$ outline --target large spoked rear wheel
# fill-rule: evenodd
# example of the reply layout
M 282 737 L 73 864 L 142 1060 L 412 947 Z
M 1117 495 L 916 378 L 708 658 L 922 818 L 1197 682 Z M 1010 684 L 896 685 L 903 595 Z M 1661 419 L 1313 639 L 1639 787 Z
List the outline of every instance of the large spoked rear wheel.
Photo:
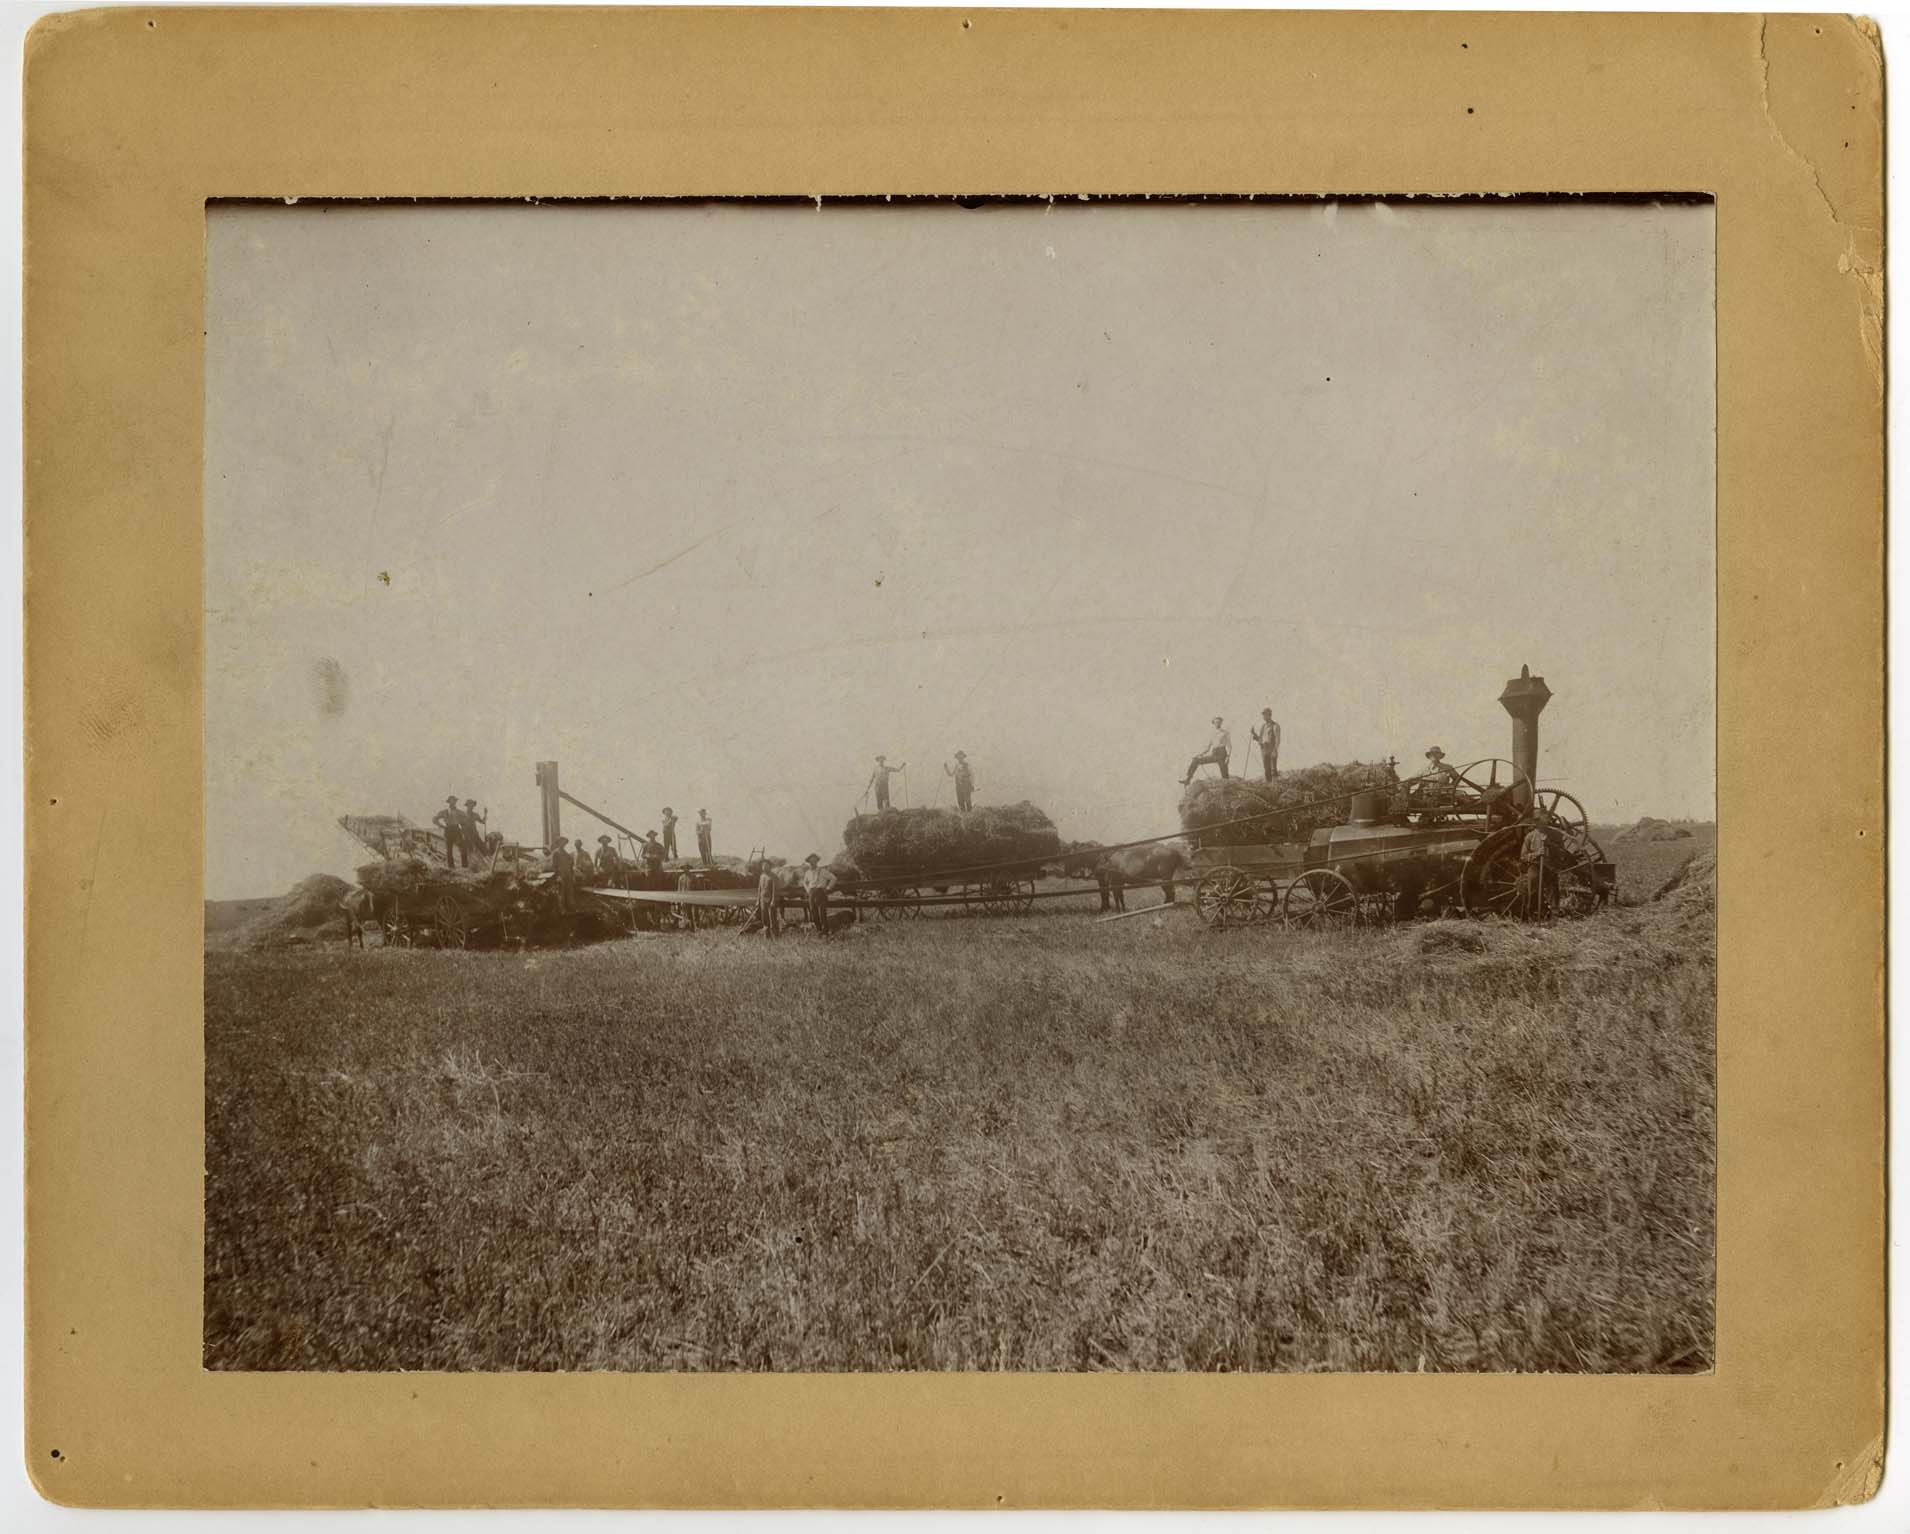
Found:
M 1526 830 L 1522 824 L 1500 828 L 1482 840 L 1469 856 L 1462 873 L 1461 894 L 1465 912 L 1472 917 L 1518 917 L 1526 915 L 1522 878 L 1521 850 Z
M 1297 876 L 1287 885 L 1282 904 L 1283 917 L 1289 926 L 1309 930 L 1336 930 L 1350 927 L 1361 921 L 1362 905 L 1360 897 L 1348 880 L 1334 869 L 1310 869 Z

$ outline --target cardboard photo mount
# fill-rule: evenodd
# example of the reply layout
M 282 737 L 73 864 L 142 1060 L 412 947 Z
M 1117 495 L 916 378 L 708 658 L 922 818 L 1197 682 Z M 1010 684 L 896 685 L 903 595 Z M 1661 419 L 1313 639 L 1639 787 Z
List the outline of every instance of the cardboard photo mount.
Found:
M 1864 1499 L 1881 1476 L 1884 1371 L 1882 58 L 1874 27 L 1840 17 L 934 11 L 120 10 L 50 16 L 33 29 L 25 57 L 28 1468 L 45 1496 L 84 1505 L 584 1505 L 1804 1507 Z M 223 198 L 488 198 L 1150 194 L 1709 194 L 1716 202 L 1720 912 L 1716 1372 L 1702 1377 L 983 1375 L 266 1375 L 202 1372 L 202 259 L 206 203 Z

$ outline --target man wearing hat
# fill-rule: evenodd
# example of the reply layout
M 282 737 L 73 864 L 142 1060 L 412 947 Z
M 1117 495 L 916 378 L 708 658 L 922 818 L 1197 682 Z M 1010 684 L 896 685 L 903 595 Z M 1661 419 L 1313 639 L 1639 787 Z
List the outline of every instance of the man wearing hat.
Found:
M 829 935 L 828 906 L 829 892 L 834 883 L 834 875 L 822 864 L 819 854 L 813 852 L 806 857 L 801 880 L 810 919 L 821 936 L 826 939 Z
M 571 851 L 568 837 L 559 836 L 551 855 L 558 910 L 560 914 L 567 914 L 571 908 L 575 879 L 575 857 Z
M 958 810 L 967 813 L 972 807 L 973 779 L 972 770 L 964 751 L 958 749 L 955 753 L 955 763 L 953 767 L 944 763 L 945 775 L 953 777 Z
M 608 883 L 615 884 L 621 869 L 621 859 L 608 833 L 598 837 L 599 850 L 596 855 L 596 863 L 599 874 Z
M 464 845 L 463 819 L 455 795 L 448 795 L 445 802 L 446 808 L 437 812 L 433 817 L 433 824 L 441 828 L 445 842 L 447 866 L 456 868 L 459 863 L 459 854 Z M 464 857 L 464 866 L 469 867 L 469 856 L 467 851 Z
M 1224 780 L 1229 778 L 1229 760 L 1231 753 L 1231 736 L 1221 716 L 1214 716 L 1212 722 L 1214 730 L 1207 750 L 1191 759 L 1185 775 L 1181 781 L 1183 788 L 1189 784 L 1200 766 L 1209 763 L 1218 765 L 1220 777 Z
M 1262 722 L 1251 730 L 1251 737 L 1259 745 L 1263 764 L 1263 781 L 1271 783 L 1278 777 L 1277 765 L 1281 733 L 1280 724 L 1272 718 L 1270 706 L 1262 709 Z
M 894 773 L 906 770 L 906 763 L 893 767 L 887 764 L 885 755 L 878 753 L 869 786 L 874 792 L 877 812 L 891 808 L 889 780 Z
M 678 818 L 671 807 L 665 806 L 662 811 L 661 821 L 662 831 L 662 845 L 666 859 L 673 860 L 678 857 L 676 827 Z
M 663 844 L 659 841 L 657 831 L 647 831 L 641 850 L 646 874 L 656 876 L 663 872 L 665 857 Z
M 467 864 L 474 853 L 481 854 L 486 851 L 487 834 L 484 828 L 488 825 L 488 808 L 479 813 L 476 799 L 468 798 L 463 801 L 463 806 L 460 816 L 466 851 Z
M 1445 762 L 1443 749 L 1435 745 L 1424 752 L 1430 766 L 1424 776 L 1428 779 L 1453 786 L 1461 781 L 1458 771 Z

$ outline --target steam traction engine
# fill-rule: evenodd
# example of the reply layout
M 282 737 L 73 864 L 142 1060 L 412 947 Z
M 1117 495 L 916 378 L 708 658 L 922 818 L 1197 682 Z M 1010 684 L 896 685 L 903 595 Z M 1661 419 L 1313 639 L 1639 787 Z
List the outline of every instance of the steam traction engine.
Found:
M 1616 871 L 1590 834 L 1584 807 L 1569 792 L 1537 788 L 1538 718 L 1551 696 L 1543 679 L 1522 668 L 1521 676 L 1508 682 L 1499 700 L 1513 719 L 1512 758 L 1486 760 L 1351 794 L 1345 823 L 1315 829 L 1304 847 L 1196 847 L 1194 865 L 1204 871 L 1193 896 L 1197 913 L 1212 927 L 1280 920 L 1291 926 L 1325 927 L 1462 910 L 1468 914 L 1537 918 L 1549 914 L 1587 915 L 1610 898 Z M 1524 838 L 1536 825 L 1547 842 L 1536 908 L 1522 879 Z

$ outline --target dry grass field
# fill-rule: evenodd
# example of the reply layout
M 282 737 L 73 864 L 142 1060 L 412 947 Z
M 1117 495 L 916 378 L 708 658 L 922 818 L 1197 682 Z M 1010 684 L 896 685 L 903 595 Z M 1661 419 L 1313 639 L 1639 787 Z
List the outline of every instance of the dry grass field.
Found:
M 705 932 L 527 954 L 323 949 L 207 953 L 206 1365 L 215 1369 L 1334 1370 L 1706 1371 L 1712 1364 L 1715 916 L 1703 889 L 1544 929 L 1454 922 L 1341 934 L 1202 930 L 1187 910 L 1104 925 L 1049 905 L 1021 918 L 871 923 L 832 943 Z M 1615 852 L 1634 902 L 1710 838 Z

